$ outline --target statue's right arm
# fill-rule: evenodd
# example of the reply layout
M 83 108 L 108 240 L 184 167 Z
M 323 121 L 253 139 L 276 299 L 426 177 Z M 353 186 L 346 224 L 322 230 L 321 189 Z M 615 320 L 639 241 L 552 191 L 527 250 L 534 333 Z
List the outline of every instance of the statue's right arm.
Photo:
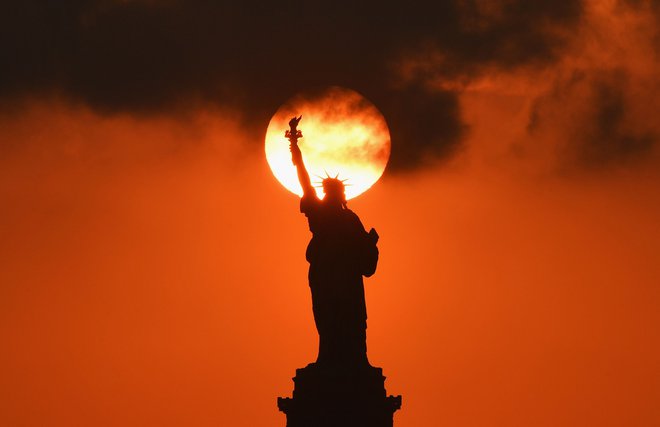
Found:
M 312 186 L 310 177 L 308 172 L 305 167 L 300 149 L 296 143 L 290 144 L 290 149 L 292 156 L 292 163 L 296 166 L 298 178 L 300 183 L 303 190 L 304 195 L 309 196 L 315 196 L 316 194 L 314 187 Z

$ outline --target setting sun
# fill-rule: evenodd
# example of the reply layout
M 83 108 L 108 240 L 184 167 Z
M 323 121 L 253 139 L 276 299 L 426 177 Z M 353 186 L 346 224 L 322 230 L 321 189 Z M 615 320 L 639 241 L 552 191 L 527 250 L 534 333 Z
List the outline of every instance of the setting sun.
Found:
M 291 159 L 288 140 L 283 135 L 292 116 L 303 115 L 299 128 L 304 133 L 299 142 L 305 164 L 316 186 L 327 175 L 345 180 L 347 200 L 356 197 L 371 187 L 382 176 L 390 154 L 390 137 L 388 128 L 384 118 L 377 108 L 357 92 L 345 88 L 333 87 L 313 96 L 303 95 L 294 97 L 279 108 L 269 123 L 265 144 L 266 157 L 275 177 L 291 192 L 302 195 L 302 191 Z M 317 187 L 318 197 L 323 197 L 322 189 Z

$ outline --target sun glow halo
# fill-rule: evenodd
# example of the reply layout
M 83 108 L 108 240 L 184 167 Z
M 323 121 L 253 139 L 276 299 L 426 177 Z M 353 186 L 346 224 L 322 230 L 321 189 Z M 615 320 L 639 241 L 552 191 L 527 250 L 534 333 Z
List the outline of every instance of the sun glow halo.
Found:
M 275 114 L 269 124 L 266 136 L 265 147 L 267 160 L 276 178 L 290 191 L 301 196 L 302 190 L 298 180 L 296 169 L 291 160 L 288 140 L 283 135 L 292 116 L 303 115 L 299 127 L 304 136 L 299 141 L 305 165 L 310 174 L 313 184 L 318 185 L 326 175 L 346 180 L 346 199 L 354 198 L 368 189 L 380 178 L 383 173 L 390 155 L 390 137 L 388 128 L 384 118 L 377 108 L 357 92 L 344 88 L 332 87 L 314 95 L 299 95 L 286 102 Z M 318 197 L 323 198 L 323 190 L 317 186 Z

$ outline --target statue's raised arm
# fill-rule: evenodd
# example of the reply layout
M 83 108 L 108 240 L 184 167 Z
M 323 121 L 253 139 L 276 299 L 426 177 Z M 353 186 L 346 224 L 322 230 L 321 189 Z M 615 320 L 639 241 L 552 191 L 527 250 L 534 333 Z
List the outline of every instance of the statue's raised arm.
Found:
M 290 142 L 290 149 L 292 156 L 292 162 L 296 167 L 299 181 L 303 190 L 304 195 L 309 196 L 313 196 L 316 194 L 310 178 L 303 161 L 302 154 L 298 145 L 298 139 L 302 137 L 302 133 L 297 127 L 302 117 L 303 116 L 293 117 L 289 122 L 290 129 L 285 132 L 285 136 Z

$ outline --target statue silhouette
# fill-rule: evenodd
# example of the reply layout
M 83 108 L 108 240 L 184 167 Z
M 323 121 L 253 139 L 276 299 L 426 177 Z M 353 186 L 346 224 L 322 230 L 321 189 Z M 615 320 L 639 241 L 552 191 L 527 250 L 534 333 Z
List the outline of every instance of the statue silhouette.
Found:
M 393 427 L 393 413 L 401 407 L 401 396 L 387 396 L 381 368 L 373 367 L 368 362 L 366 347 L 366 310 L 363 277 L 374 274 L 378 260 L 378 235 L 373 228 L 367 233 L 357 215 L 347 208 L 343 182 L 336 177 L 326 177 L 322 182 L 324 197 L 319 199 L 304 164 L 298 141 L 303 135 L 297 128 L 302 116 L 292 118 L 285 136 L 289 139 L 292 158 L 303 192 L 299 210 L 307 216 L 312 237 L 307 248 L 306 257 L 309 264 L 309 280 L 314 318 L 319 335 L 319 349 L 317 361 L 295 371 L 293 397 L 278 398 L 278 408 L 287 415 L 287 427 Z
M 309 276 L 314 317 L 319 336 L 319 350 L 316 364 L 324 366 L 359 367 L 369 365 L 366 350 L 366 323 L 367 317 L 364 291 L 363 276 L 371 276 L 375 271 L 378 259 L 378 233 L 372 228 L 368 234 L 357 215 L 347 207 L 344 183 L 336 177 L 326 177 L 322 182 L 324 197 L 319 200 L 303 161 L 302 154 L 296 142 L 303 134 L 296 128 L 302 116 L 292 118 L 289 124 L 291 129 L 286 134 L 289 139 L 293 163 L 296 167 L 303 194 L 300 204 L 300 211 L 306 215 L 313 235 L 306 252 L 306 259 L 310 263 Z

